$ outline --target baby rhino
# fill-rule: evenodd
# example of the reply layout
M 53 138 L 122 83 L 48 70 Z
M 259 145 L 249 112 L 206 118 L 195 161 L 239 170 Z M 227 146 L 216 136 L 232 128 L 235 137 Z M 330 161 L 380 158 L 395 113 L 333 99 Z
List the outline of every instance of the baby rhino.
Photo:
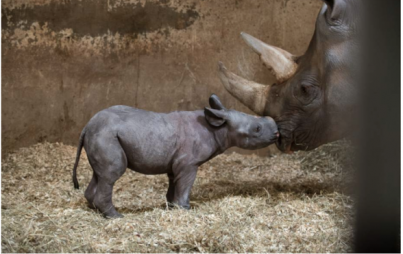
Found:
M 90 120 L 81 133 L 76 160 L 73 170 L 73 180 L 75 189 L 79 188 L 76 171 L 82 147 L 86 150 L 89 162 L 93 170 L 93 175 L 85 194 L 90 206 L 97 209 L 107 217 L 124 217 L 116 211 L 112 201 L 112 193 L 114 184 L 124 173 L 127 168 L 143 174 L 167 174 L 169 179 L 169 186 L 166 196 L 169 205 L 176 205 L 189 210 L 189 195 L 196 176 L 198 166 L 220 154 L 230 147 L 235 146 L 246 149 L 256 149 L 265 147 L 275 142 L 279 136 L 276 124 L 272 118 L 266 117 L 258 117 L 227 109 L 222 104 L 217 96 L 213 94 L 209 100 L 210 108 L 194 111 L 185 111 L 166 113 L 159 113 L 151 112 L 126 106 L 114 106 L 99 112 Z

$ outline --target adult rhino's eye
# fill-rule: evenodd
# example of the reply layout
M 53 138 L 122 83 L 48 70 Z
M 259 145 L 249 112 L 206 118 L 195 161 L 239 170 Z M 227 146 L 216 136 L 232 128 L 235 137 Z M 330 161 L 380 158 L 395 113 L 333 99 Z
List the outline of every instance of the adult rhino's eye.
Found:
M 333 27 L 334 26 L 338 26 L 342 25 L 343 14 L 344 14 L 346 9 L 346 5 L 345 1 L 325 0 L 324 0 L 327 6 L 326 12 L 324 13 L 327 24 Z
M 258 125 L 255 129 L 256 132 L 260 132 L 261 130 L 261 126 Z
M 318 95 L 319 93 L 319 87 L 313 84 L 301 83 L 300 85 L 295 87 L 294 90 L 294 96 L 304 105 L 310 104 Z

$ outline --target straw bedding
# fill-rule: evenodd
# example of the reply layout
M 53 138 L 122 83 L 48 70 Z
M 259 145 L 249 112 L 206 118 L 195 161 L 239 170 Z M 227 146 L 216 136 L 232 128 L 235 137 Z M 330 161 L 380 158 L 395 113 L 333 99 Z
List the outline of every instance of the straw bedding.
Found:
M 324 146 L 311 152 L 299 152 L 292 155 L 283 154 L 264 158 L 251 155 L 229 154 L 221 155 L 201 166 L 191 196 L 192 210 L 166 209 L 165 196 L 168 184 L 166 175 L 146 176 L 128 170 L 115 185 L 113 198 L 115 206 L 126 217 L 109 221 L 88 207 L 83 193 L 90 180 L 92 172 L 84 151 L 78 168 L 79 190 L 74 189 L 70 178 L 77 148 L 57 143 L 40 143 L 28 148 L 23 148 L 8 155 L 2 160 L 2 252 L 239 252 L 351 252 L 353 204 L 347 187 L 351 181 L 351 171 L 348 160 L 346 142 L 342 141 Z

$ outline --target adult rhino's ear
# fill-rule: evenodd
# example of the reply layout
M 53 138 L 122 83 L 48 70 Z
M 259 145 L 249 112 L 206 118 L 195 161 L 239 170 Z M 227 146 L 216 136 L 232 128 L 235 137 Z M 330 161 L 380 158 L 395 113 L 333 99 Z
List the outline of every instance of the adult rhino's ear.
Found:
M 211 125 L 215 127 L 218 127 L 222 125 L 226 122 L 227 114 L 227 112 L 220 110 L 211 109 L 206 107 L 204 110 L 205 117 L 207 122 Z
M 345 12 L 346 8 L 346 4 L 345 0 L 323 0 L 327 6 L 326 14 L 326 18 L 329 24 L 332 25 L 338 25 L 342 23 L 343 15 Z
M 226 110 L 226 109 L 222 104 L 220 100 L 217 95 L 213 94 L 212 94 L 209 99 L 209 104 L 211 108 L 219 110 Z

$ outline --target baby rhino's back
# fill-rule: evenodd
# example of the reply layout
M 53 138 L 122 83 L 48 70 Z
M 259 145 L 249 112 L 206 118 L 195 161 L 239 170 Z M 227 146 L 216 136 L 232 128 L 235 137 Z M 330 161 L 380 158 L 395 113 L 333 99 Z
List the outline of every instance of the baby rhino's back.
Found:
M 178 124 L 170 119 L 167 114 L 151 112 L 126 106 L 113 106 L 98 113 L 94 118 L 97 117 L 101 123 L 97 123 L 103 126 L 103 130 L 99 133 L 106 132 L 105 135 L 115 135 L 120 145 L 123 149 L 127 158 L 129 168 L 141 173 L 148 174 L 157 174 L 166 173 L 171 170 L 173 155 L 175 154 L 178 136 Z

